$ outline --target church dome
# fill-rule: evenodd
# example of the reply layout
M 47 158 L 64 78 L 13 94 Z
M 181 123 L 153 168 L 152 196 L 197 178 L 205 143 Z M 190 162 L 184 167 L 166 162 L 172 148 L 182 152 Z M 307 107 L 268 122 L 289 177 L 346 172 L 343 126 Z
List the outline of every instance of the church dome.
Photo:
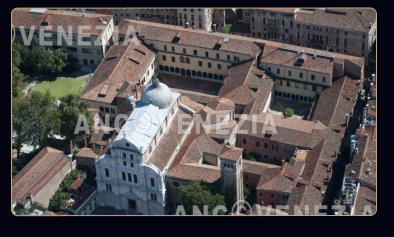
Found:
M 144 90 L 142 94 L 141 101 L 143 105 L 147 105 L 152 104 L 160 108 L 161 109 L 166 108 L 171 104 L 172 100 L 172 93 L 168 86 L 162 83 L 156 78 L 155 78 L 152 83 L 147 86 Z

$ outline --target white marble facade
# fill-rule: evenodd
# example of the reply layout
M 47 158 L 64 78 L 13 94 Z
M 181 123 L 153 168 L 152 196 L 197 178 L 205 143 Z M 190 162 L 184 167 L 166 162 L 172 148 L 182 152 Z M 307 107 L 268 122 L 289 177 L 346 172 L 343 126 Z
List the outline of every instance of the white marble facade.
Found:
M 144 90 L 141 102 L 133 111 L 116 138 L 110 146 L 110 154 L 106 154 L 97 159 L 95 163 L 97 175 L 96 179 L 98 187 L 98 201 L 100 206 L 109 206 L 119 210 L 123 210 L 130 214 L 157 215 L 165 215 L 166 194 L 164 173 L 153 164 L 149 162 L 149 157 L 152 153 L 160 138 L 161 130 L 167 128 L 171 118 L 169 112 L 177 106 L 178 93 L 172 93 L 167 86 L 161 83 L 156 79 Z

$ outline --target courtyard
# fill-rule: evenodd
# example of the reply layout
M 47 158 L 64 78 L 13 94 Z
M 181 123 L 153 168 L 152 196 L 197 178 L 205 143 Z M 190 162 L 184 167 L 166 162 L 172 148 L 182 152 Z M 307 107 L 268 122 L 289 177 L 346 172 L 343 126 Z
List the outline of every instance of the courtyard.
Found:
M 43 93 L 47 90 L 49 90 L 50 94 L 56 98 L 57 99 L 58 99 L 69 94 L 78 95 L 80 95 L 83 89 L 86 85 L 88 81 L 88 77 L 86 76 L 82 76 L 80 77 L 59 77 L 52 81 L 46 81 L 36 82 L 34 86 L 34 91 L 38 91 Z
M 306 120 L 309 114 L 312 104 L 310 103 L 305 103 L 293 100 L 289 100 L 277 97 L 274 97 L 273 101 L 270 108 L 269 113 L 270 113 L 278 115 L 283 115 L 283 112 L 285 108 L 290 108 L 294 110 L 294 113 L 293 118 Z
M 189 77 L 184 77 L 176 75 L 164 73 L 160 73 L 158 77 L 160 81 L 168 86 L 168 87 L 173 88 L 185 90 L 198 92 L 207 94 L 212 95 L 217 95 L 222 85 L 222 83 L 221 82 L 217 82 Z

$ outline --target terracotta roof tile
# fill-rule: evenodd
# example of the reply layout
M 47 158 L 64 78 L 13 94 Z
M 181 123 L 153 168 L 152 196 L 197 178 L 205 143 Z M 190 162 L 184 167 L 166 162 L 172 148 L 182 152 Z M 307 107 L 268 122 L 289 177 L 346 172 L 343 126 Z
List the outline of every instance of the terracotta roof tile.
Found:
M 102 18 L 108 24 L 112 18 L 112 15 L 100 14 L 95 14 L 85 13 L 85 17 L 82 16 L 82 13 L 69 11 L 47 10 L 43 13 L 31 13 L 29 9 L 24 9 L 20 8 L 12 10 L 12 22 L 13 26 L 17 27 L 24 26 L 26 29 L 34 26 L 37 31 L 43 22 L 49 24 L 44 29 L 49 32 L 58 32 L 59 27 L 63 27 L 63 30 L 67 33 L 70 26 L 73 34 L 78 34 L 78 26 L 88 26 L 90 29 L 83 29 L 83 33 L 95 36 L 99 36 L 103 29 L 97 27 L 106 26 L 98 19 Z
M 308 148 L 312 148 L 316 146 L 323 138 L 322 133 L 327 127 L 323 124 L 319 122 L 308 121 L 289 118 L 285 118 L 279 115 L 269 114 L 272 117 L 277 133 L 272 135 L 269 139 L 275 141 L 280 142 L 284 144 L 289 144 Z M 255 116 L 256 120 L 255 131 L 253 131 L 253 116 L 249 115 L 242 115 L 240 119 L 242 123 L 237 133 L 240 134 L 244 134 L 256 137 L 266 138 L 266 134 L 262 133 L 264 125 L 266 121 L 267 113 L 262 113 Z M 268 126 L 272 126 L 270 118 L 268 121 Z
M 259 183 L 256 188 L 256 190 L 261 190 L 276 191 L 286 193 L 290 193 L 292 189 L 295 185 L 295 182 L 281 175 L 279 175 L 262 184 Z
M 108 103 L 111 104 L 116 102 L 114 100 L 117 95 L 128 94 L 125 91 L 128 86 L 136 86 L 138 91 L 142 90 L 142 88 L 138 87 L 143 73 L 149 65 L 149 64 L 154 58 L 154 52 L 149 49 L 139 41 L 138 45 L 132 41 L 127 45 L 125 45 L 121 42 L 117 45 L 112 46 L 96 70 L 93 76 L 81 94 L 81 98 L 84 99 Z M 137 58 L 140 64 L 138 64 L 128 58 L 133 55 L 135 61 Z M 132 93 L 135 98 L 140 94 L 136 92 Z M 145 55 L 139 52 L 141 51 L 145 52 Z
M 299 22 L 316 25 L 350 30 L 354 31 L 358 31 L 368 33 L 371 29 L 370 24 L 376 22 L 376 14 L 375 10 L 370 8 L 358 9 L 347 9 L 343 8 L 339 9 L 333 9 L 316 9 L 312 11 L 301 10 L 297 12 L 295 18 L 295 22 Z
M 35 195 L 39 190 L 45 186 L 50 179 L 63 167 L 70 164 L 67 156 L 65 156 L 63 152 L 49 147 L 45 147 L 12 179 L 12 202 L 17 201 L 24 203 L 26 203 L 30 194 Z

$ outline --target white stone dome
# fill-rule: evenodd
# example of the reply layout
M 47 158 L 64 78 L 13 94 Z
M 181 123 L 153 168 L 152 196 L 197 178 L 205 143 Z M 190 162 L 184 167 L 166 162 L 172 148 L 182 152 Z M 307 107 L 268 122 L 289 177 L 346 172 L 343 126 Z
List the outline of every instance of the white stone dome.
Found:
M 152 104 L 160 108 L 161 109 L 166 108 L 171 104 L 172 100 L 172 93 L 168 86 L 162 83 L 156 78 L 155 78 L 152 83 L 147 86 L 144 90 L 142 94 L 141 101 L 143 105 L 147 105 Z

